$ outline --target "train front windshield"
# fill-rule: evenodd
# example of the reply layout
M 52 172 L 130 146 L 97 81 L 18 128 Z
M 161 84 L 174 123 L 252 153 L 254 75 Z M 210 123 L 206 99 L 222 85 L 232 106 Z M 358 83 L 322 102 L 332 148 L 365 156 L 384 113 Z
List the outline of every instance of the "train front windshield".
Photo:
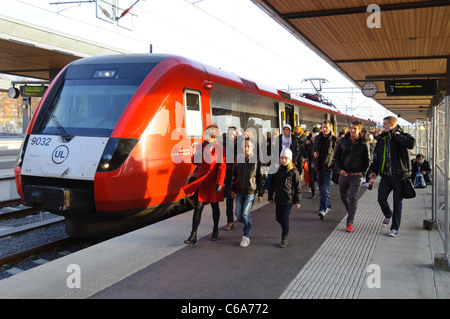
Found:
M 148 66 L 140 72 L 130 72 L 133 66 L 127 65 L 125 72 L 121 72 L 120 65 L 113 69 L 105 71 L 100 68 L 88 67 L 69 69 L 62 80 L 48 99 L 43 107 L 43 114 L 38 128 L 34 133 L 69 136 L 109 136 L 129 102 L 152 67 Z
M 42 128 L 42 133 L 47 134 L 60 134 L 61 126 L 69 135 L 109 136 L 131 98 L 137 90 L 138 86 L 132 85 L 91 85 L 89 81 L 81 80 L 71 80 L 65 81 L 64 85 L 50 108 L 45 124 Z

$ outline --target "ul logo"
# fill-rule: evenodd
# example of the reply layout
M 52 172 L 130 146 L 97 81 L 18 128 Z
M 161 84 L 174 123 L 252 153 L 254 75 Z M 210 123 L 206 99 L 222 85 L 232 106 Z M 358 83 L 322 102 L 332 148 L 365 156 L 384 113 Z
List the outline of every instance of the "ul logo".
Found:
M 67 146 L 63 145 L 60 145 L 53 151 L 52 155 L 52 159 L 55 164 L 60 164 L 64 162 L 67 158 L 69 154 L 69 150 Z

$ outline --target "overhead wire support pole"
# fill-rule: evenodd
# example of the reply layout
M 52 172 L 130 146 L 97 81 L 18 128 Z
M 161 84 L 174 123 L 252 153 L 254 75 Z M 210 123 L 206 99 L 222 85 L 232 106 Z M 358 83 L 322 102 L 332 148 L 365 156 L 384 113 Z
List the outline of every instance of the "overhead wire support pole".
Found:
M 123 11 L 121 15 L 119 16 L 121 17 L 116 17 L 116 21 L 120 19 L 130 12 L 130 10 L 141 0 L 136 0 L 130 7 Z
M 83 0 L 81 1 L 69 1 L 61 2 L 57 1 L 59 2 L 54 2 L 50 3 L 50 5 L 67 4 L 73 4 L 90 3 L 97 1 L 95 0 Z

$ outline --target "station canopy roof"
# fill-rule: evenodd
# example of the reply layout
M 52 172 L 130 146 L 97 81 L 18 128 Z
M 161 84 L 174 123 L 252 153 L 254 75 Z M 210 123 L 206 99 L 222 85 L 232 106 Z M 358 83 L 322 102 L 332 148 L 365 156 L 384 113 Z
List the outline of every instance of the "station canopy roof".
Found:
M 379 91 L 373 98 L 386 108 L 412 123 L 419 119 L 430 117 L 430 106 L 437 104 L 440 95 L 444 94 L 445 80 L 449 81 L 450 51 L 450 0 L 431 1 L 399 0 L 341 0 L 337 1 L 307 0 L 251 0 L 257 5 L 261 7 L 265 12 L 313 50 L 359 87 L 368 81 L 376 83 Z M 405 81 L 412 79 L 431 79 L 437 82 L 437 95 L 411 96 L 387 96 L 385 89 L 385 80 Z M 368 10 L 368 6 L 376 2 L 379 11 Z M 377 11 L 379 19 L 376 18 Z
M 60 70 L 73 61 L 81 57 L 55 50 L 51 50 L 27 43 L 2 39 L 0 39 L 0 46 L 3 50 L 0 50 L 0 72 L 2 73 L 25 77 L 48 80 L 50 77 L 49 73 L 53 70 L 56 72 Z
M 37 80 L 51 80 L 62 69 L 71 62 L 80 58 L 96 55 L 124 53 L 124 50 L 110 47 L 98 43 L 77 38 L 71 35 L 65 34 L 56 30 L 51 30 L 20 20 L 15 19 L 4 15 L 0 11 L 0 74 L 5 74 L 36 79 Z

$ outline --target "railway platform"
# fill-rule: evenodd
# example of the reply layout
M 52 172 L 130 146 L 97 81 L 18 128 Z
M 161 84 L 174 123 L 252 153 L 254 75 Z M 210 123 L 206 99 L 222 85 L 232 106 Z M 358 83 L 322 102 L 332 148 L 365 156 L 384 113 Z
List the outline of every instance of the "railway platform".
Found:
M 182 242 L 190 233 L 192 212 L 188 212 L 101 243 L 0 281 L 0 298 L 79 299 L 210 299 L 214 300 L 229 299 L 269 300 L 290 299 L 450 299 L 450 272 L 433 268 L 435 255 L 444 251 L 438 230 L 423 229 L 423 220 L 431 218 L 431 187 L 417 190 L 417 198 L 404 200 L 402 223 L 397 238 L 388 237 L 389 227 L 382 227 L 383 217 L 377 202 L 377 182 L 372 190 L 362 189 L 353 233 L 345 233 L 345 212 L 335 185 L 332 190 L 332 212 L 322 221 L 317 216 L 318 198 L 312 199 L 304 186 L 301 208 L 291 210 L 289 244 L 287 248 L 279 248 L 281 229 L 275 219 L 275 207 L 267 203 L 267 194 L 261 203 L 255 202 L 250 246 L 246 248 L 239 247 L 243 227 L 238 222 L 232 231 L 225 232 L 224 202 L 221 206 L 221 226 L 218 241 L 211 241 L 212 220 L 210 206 L 205 207 L 196 245 L 188 246 Z M 180 314 L 179 308 L 171 310 Z

